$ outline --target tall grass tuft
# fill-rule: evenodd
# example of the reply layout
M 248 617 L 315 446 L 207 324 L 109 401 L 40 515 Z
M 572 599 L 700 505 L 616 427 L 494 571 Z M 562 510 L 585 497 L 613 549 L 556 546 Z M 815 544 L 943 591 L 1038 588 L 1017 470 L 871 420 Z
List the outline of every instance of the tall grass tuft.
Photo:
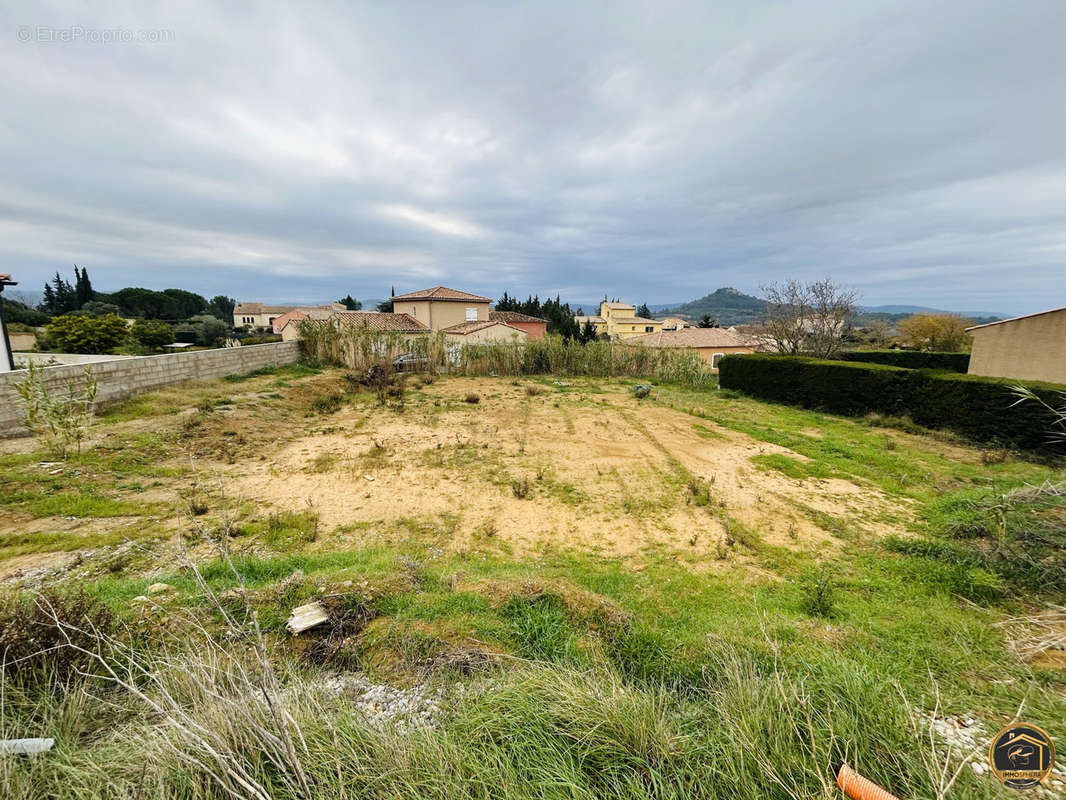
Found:
M 318 361 L 363 370 L 393 359 L 400 354 L 411 353 L 426 360 L 427 369 L 433 373 L 449 372 L 466 376 L 501 376 L 548 375 L 572 377 L 642 378 L 694 387 L 711 385 L 713 377 L 706 363 L 696 354 L 604 341 L 580 342 L 550 335 L 536 341 L 462 345 L 447 341 L 446 334 L 412 335 L 375 331 L 364 325 L 308 319 L 300 322 L 301 345 L 306 355 Z

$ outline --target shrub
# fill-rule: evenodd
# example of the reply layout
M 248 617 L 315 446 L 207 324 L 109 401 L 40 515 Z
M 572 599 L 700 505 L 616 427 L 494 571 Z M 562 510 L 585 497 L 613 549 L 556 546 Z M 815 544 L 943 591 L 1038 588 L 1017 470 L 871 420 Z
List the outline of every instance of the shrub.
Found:
M 94 407 L 98 386 L 89 367 L 85 367 L 81 383 L 71 379 L 67 381 L 65 392 L 57 392 L 48 387 L 38 367 L 31 362 L 27 370 L 27 378 L 14 386 L 26 414 L 25 424 L 32 433 L 43 438 L 47 449 L 56 457 L 65 458 L 72 447 L 80 454 L 83 441 L 92 422 Z
M 106 635 L 114 633 L 117 627 L 115 616 L 108 607 L 82 590 L 66 593 L 53 589 L 46 589 L 33 597 L 9 593 L 0 595 L 0 663 L 6 664 L 4 680 L 13 679 L 23 684 L 55 683 L 65 687 L 90 665 L 91 657 L 77 648 L 92 651 L 96 648 L 98 634 Z
M 967 373 L 970 357 L 969 353 L 943 352 L 930 352 L 899 350 L 886 350 L 884 351 L 857 351 L 841 353 L 836 356 L 837 360 L 856 362 L 884 364 L 911 369 L 925 369 L 942 370 L 960 373 Z
M 322 415 L 335 413 L 339 410 L 343 402 L 344 398 L 343 394 L 337 392 L 315 396 L 312 400 L 310 406 L 311 413 Z
M 468 393 L 464 398 L 464 402 L 471 404 L 478 404 L 480 401 L 480 395 L 476 393 Z
M 531 482 L 525 478 L 513 479 L 511 483 L 512 492 L 515 497 L 519 499 L 525 499 L 529 496 L 531 489 Z
M 175 341 L 174 329 L 168 323 L 158 320 L 138 320 L 131 329 L 130 333 L 133 339 L 148 350 L 156 350 Z
M 834 594 L 834 586 L 831 575 L 827 568 L 820 571 L 805 573 L 800 582 L 802 596 L 801 607 L 806 614 L 827 619 L 832 618 L 836 614 Z
M 117 316 L 109 315 L 97 317 L 68 314 L 54 318 L 46 328 L 46 334 L 51 345 L 60 351 L 73 353 L 96 354 L 107 353 L 127 338 L 128 330 L 125 322 Z
M 867 364 L 763 354 L 725 356 L 720 362 L 719 385 L 765 399 L 850 415 L 864 415 L 872 412 L 897 417 L 907 417 L 923 427 L 949 429 L 978 442 L 996 443 L 1034 451 L 1050 450 L 1053 446 L 1048 432 L 1054 421 L 1046 406 L 1035 403 L 1018 404 L 1013 382 L 1001 379 L 926 370 L 910 370 L 882 364 Z M 1056 401 L 1063 387 L 1030 382 L 1027 387 L 1050 405 Z

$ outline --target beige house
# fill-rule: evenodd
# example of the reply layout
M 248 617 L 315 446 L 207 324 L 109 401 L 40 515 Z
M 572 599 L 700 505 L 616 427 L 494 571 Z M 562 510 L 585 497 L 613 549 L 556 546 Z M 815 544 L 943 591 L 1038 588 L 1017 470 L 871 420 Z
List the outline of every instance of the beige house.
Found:
M 1066 384 L 1066 307 L 967 328 L 973 339 L 968 374 L 1042 381 Z
M 394 313 L 409 315 L 435 332 L 470 322 L 488 321 L 491 299 L 442 286 L 437 286 L 429 289 L 392 296 L 392 300 Z
M 662 320 L 662 330 L 666 331 L 675 330 L 681 330 L 690 327 L 690 323 L 686 320 L 678 317 L 667 317 Z
M 444 329 L 445 339 L 451 343 L 464 344 L 482 344 L 503 342 L 508 343 L 516 342 L 523 343 L 527 340 L 528 334 L 523 330 L 501 321 L 495 320 L 478 321 L 466 322 Z
M 268 305 L 257 302 L 244 302 L 235 306 L 233 313 L 233 321 L 234 327 L 273 328 L 276 319 L 297 308 L 303 309 L 312 308 L 317 309 L 343 311 L 347 309 L 345 305 L 338 303 L 314 306 L 301 306 L 297 304 L 277 305 Z
M 662 321 L 644 318 L 636 316 L 636 307 L 627 303 L 603 301 L 600 305 L 599 315 L 593 316 L 575 316 L 574 319 L 582 328 L 586 322 L 591 322 L 599 336 L 605 334 L 613 340 L 623 340 L 660 332 L 664 329 Z
M 718 373 L 718 360 L 725 355 L 741 353 L 752 353 L 756 351 L 756 343 L 746 336 L 729 329 L 715 328 L 687 328 L 682 330 L 661 332 L 629 339 L 625 343 L 636 345 L 682 351 L 691 351 L 697 353 L 711 368 L 711 372 Z

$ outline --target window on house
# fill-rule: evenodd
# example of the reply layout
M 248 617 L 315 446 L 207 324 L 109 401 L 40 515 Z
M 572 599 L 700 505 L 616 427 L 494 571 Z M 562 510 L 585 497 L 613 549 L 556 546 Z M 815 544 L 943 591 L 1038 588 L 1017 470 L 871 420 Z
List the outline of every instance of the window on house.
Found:
M 717 369 L 719 360 L 723 357 L 724 353 L 713 353 L 711 361 L 711 365 L 712 369 Z
M 477 321 L 478 318 L 477 309 L 476 307 L 469 307 L 465 309 L 465 318 L 467 322 L 473 321 Z
M 276 318 L 274 317 L 270 317 L 268 321 L 268 324 L 273 325 L 273 322 L 274 324 Z
M 654 326 L 645 326 L 645 332 L 654 332 Z

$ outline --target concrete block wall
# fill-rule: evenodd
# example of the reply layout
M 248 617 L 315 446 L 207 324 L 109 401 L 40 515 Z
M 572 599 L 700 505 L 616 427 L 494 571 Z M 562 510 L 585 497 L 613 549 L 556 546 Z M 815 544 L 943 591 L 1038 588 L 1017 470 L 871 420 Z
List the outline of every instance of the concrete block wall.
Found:
M 275 367 L 293 363 L 300 358 L 299 343 L 295 341 L 121 359 L 89 365 L 98 384 L 97 405 L 104 405 L 159 387 L 191 380 L 223 377 L 227 375 L 247 373 L 265 367 Z M 26 370 L 0 373 L 0 437 L 22 436 L 27 433 L 22 421 L 24 414 L 14 385 L 26 379 Z M 62 391 L 70 380 L 81 381 L 86 365 L 65 365 L 41 368 L 42 377 L 50 390 Z

